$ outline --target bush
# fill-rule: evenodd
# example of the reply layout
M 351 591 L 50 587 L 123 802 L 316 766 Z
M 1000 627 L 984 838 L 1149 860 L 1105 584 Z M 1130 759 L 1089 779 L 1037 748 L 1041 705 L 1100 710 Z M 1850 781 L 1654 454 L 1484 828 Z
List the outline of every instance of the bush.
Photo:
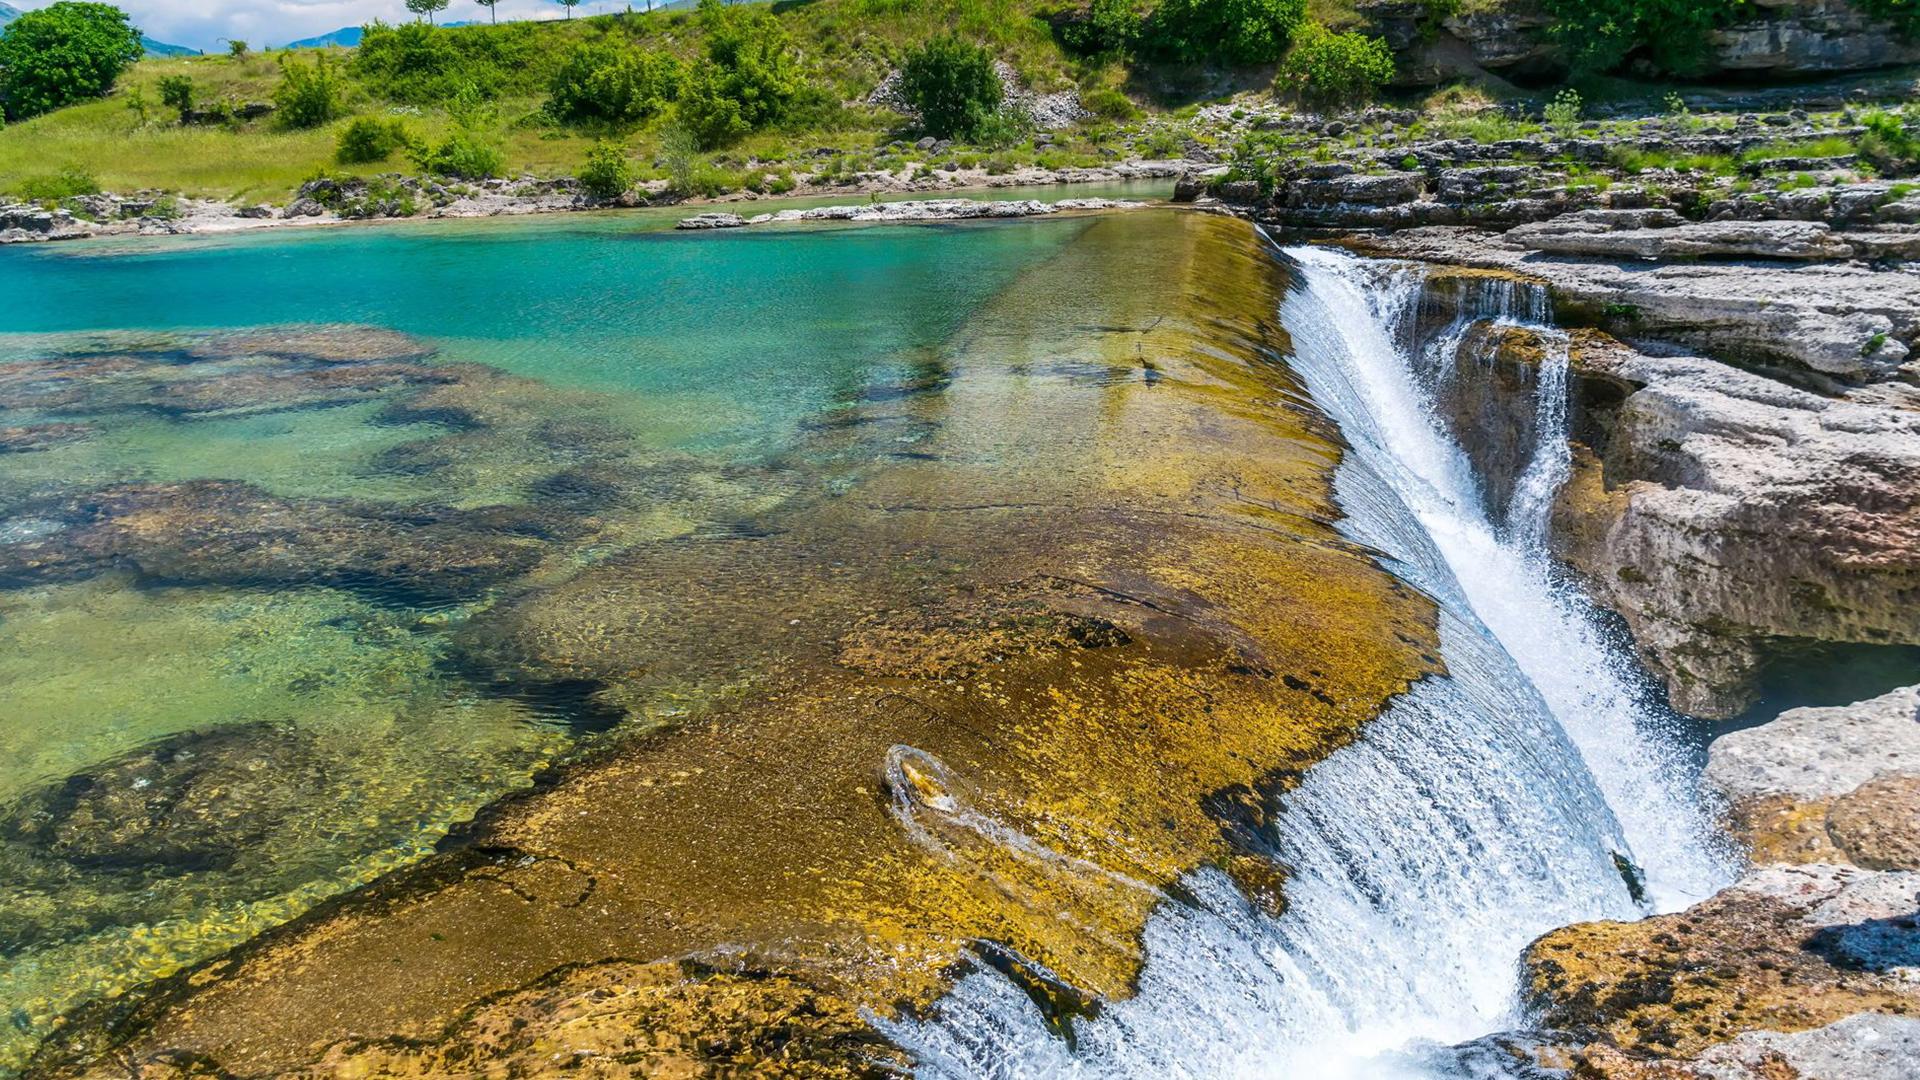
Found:
M 158 87 L 163 105 L 177 111 L 183 122 L 192 110 L 194 103 L 194 86 L 190 77 L 183 75 L 172 75 L 161 78 Z
M 624 147 L 608 142 L 601 142 L 591 148 L 578 176 L 580 183 L 588 192 L 601 199 L 614 199 L 628 191 L 635 179 L 634 172 Z
M 1568 132 L 1578 127 L 1584 108 L 1584 100 L 1577 90 L 1569 88 L 1561 90 L 1544 109 L 1544 117 L 1548 126 L 1558 132 Z
M 1057 25 L 1056 34 L 1061 44 L 1067 51 L 1083 56 L 1123 54 L 1132 50 L 1142 33 L 1143 21 L 1132 0 L 1093 0 L 1084 15 L 1069 18 Z
M 54 175 L 30 178 L 22 182 L 18 194 L 29 202 L 63 199 L 81 195 L 98 194 L 101 189 L 93 175 L 80 167 L 69 165 Z
M 1307 0 L 1164 0 L 1146 22 L 1144 37 L 1159 54 L 1187 61 L 1217 59 L 1236 64 L 1259 64 L 1279 60 L 1296 31 L 1305 23 Z
M 662 110 L 675 95 L 680 76 L 679 63 L 669 55 L 621 47 L 609 38 L 576 47 L 550 81 L 550 112 L 558 119 L 575 121 L 598 120 L 624 124 L 642 120 Z
M 1004 91 L 994 67 L 992 55 L 985 49 L 948 34 L 909 51 L 901 66 L 900 90 L 904 99 L 920 114 L 922 128 L 929 134 L 942 138 L 972 135 L 998 111 Z
M 1275 89 L 1287 91 L 1301 100 L 1325 104 L 1348 104 L 1368 99 L 1393 78 L 1396 64 L 1385 40 L 1356 33 L 1333 33 L 1318 24 L 1309 24 L 1299 33 L 1276 78 Z
M 235 59 L 243 59 L 249 54 L 250 47 L 247 41 L 234 39 L 229 41 L 229 57 Z
M 537 28 L 525 23 L 448 29 L 417 22 L 393 27 L 377 21 L 367 26 L 352 59 L 353 71 L 372 92 L 391 101 L 424 105 L 446 101 L 469 86 L 490 99 L 510 90 L 534 91 L 543 84 L 548 70 L 541 62 L 546 54 Z
M 1904 173 L 1920 165 L 1920 138 L 1908 132 L 1901 116 L 1880 110 L 1863 117 L 1863 126 L 1867 129 L 1858 142 L 1858 153 L 1883 172 L 1892 173 Z
M 1748 10 L 1748 0 L 1543 0 L 1547 13 L 1555 18 L 1554 33 L 1562 41 L 1577 71 L 1606 71 L 1618 66 L 1632 51 L 1644 48 L 1664 70 L 1683 74 L 1697 71 L 1703 58 L 1709 31 Z
M 412 146 L 414 141 L 404 122 L 396 118 L 387 119 L 363 116 L 356 118 L 342 131 L 337 143 L 336 160 L 343 164 L 367 164 L 388 160 L 395 152 Z
M 1140 111 L 1126 95 L 1115 89 L 1098 89 L 1082 95 L 1082 104 L 1085 109 L 1101 119 L 1120 121 L 1136 119 L 1140 115 Z
M 283 56 L 281 81 L 274 93 L 277 117 L 282 124 L 294 128 L 312 128 L 327 123 L 341 113 L 342 81 L 337 62 L 325 52 L 315 52 L 312 65 L 304 65 Z
M 0 34 L 0 110 L 9 121 L 32 117 L 84 99 L 105 96 L 121 73 L 143 55 L 139 31 L 131 26 L 126 12 L 106 4 L 64 0 L 47 8 L 23 13 Z
M 723 145 L 782 118 L 807 85 L 795 62 L 792 41 L 768 9 L 750 6 L 729 7 L 716 0 L 701 0 L 697 14 L 707 35 L 706 63 L 692 65 L 681 87 L 679 107 L 680 122 L 703 148 Z
M 497 176 L 505 170 L 505 158 L 497 134 L 497 115 L 477 88 L 469 86 L 461 90 L 448 105 L 448 112 L 454 126 L 444 140 L 431 146 L 415 146 L 412 151 L 417 166 L 427 173 L 462 179 L 484 179 Z

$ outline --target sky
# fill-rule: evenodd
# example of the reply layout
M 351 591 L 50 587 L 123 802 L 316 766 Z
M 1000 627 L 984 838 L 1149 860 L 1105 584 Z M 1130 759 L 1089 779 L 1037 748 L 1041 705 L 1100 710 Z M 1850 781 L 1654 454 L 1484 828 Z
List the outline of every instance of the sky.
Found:
M 213 51 L 225 49 L 225 39 L 244 40 L 257 47 L 274 46 L 380 18 L 391 23 L 412 19 L 401 0 L 108 0 L 133 15 L 133 21 L 145 34 L 159 41 Z M 500 0 L 497 8 L 500 19 L 561 18 L 566 12 L 554 0 Z M 439 16 L 440 21 L 487 20 L 487 10 L 470 0 L 450 0 L 448 9 Z M 582 0 L 574 15 L 602 13 L 625 10 L 627 0 Z M 7 0 L 13 7 L 24 10 L 48 6 L 54 0 Z M 635 0 L 636 8 L 645 8 L 645 0 Z

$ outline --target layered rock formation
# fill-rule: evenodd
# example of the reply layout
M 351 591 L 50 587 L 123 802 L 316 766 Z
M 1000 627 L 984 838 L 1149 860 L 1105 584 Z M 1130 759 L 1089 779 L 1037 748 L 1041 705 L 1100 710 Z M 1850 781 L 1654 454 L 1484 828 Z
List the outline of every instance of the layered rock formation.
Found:
M 1920 687 L 1909 687 L 1854 706 L 1792 710 L 1771 723 L 1722 737 L 1711 749 L 1706 781 L 1726 802 L 1731 835 L 1748 849 L 1757 865 L 1734 886 L 1682 913 L 1634 923 L 1585 924 L 1548 934 L 1529 947 L 1525 962 L 1532 1005 L 1540 1022 L 1580 1040 L 1573 1056 L 1586 1075 L 1626 1078 L 1902 1078 L 1910 1076 L 1920 1042 Z

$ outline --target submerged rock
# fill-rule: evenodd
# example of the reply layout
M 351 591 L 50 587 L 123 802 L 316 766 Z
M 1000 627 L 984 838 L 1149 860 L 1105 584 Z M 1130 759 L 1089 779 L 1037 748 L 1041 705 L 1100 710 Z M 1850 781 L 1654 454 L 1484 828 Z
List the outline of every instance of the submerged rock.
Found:
M 249 725 L 174 737 L 46 788 L 9 808 L 0 826 L 10 840 L 37 848 L 49 856 L 86 868 L 181 873 L 225 866 L 271 840 L 284 823 L 310 803 L 324 787 L 324 764 L 309 739 L 295 730 Z
M 0 581 L 71 580 L 123 566 L 162 582 L 340 586 L 402 601 L 468 599 L 488 586 L 524 572 L 540 557 L 538 541 L 545 527 L 529 515 L 508 511 L 413 510 L 332 500 L 278 498 L 247 484 L 205 479 L 175 484 L 118 486 L 30 509 L 25 516 L 62 521 L 66 528 L 0 545 Z

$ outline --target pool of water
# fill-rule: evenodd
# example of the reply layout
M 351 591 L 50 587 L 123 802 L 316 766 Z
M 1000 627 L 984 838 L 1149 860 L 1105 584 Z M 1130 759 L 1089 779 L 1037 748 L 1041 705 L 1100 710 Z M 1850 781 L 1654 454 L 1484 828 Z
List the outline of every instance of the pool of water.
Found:
M 229 237 L 14 248 L 0 252 L 0 1005 L 0 1069 L 17 1062 L 59 1012 L 179 969 L 434 849 L 450 827 L 593 739 L 612 719 L 558 681 L 527 694 L 467 671 L 447 643 L 508 583 L 556 581 L 636 543 L 752 534 L 756 515 L 800 493 L 824 490 L 912 437 L 836 428 L 844 410 L 937 387 L 936 351 L 1024 272 L 1069 248 L 1093 221 L 1084 217 L 978 225 L 693 235 L 669 231 L 670 215 L 591 214 L 543 219 L 286 231 Z M 712 688 L 668 685 L 646 706 L 669 717 Z

